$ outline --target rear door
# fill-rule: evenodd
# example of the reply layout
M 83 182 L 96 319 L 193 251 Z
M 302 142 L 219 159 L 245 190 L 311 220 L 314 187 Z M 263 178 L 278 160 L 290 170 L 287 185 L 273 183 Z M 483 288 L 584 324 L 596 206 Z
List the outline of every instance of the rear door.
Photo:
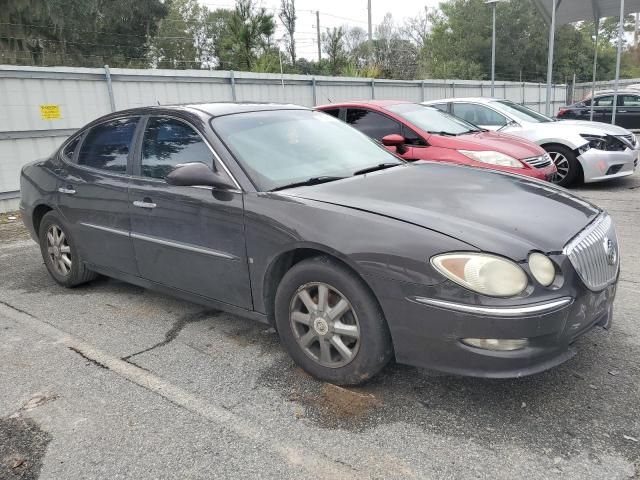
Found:
M 243 196 L 241 191 L 216 190 L 209 187 L 171 186 L 164 179 L 177 165 L 190 162 L 202 162 L 226 175 L 234 182 L 207 142 L 194 126 L 184 119 L 167 116 L 152 116 L 145 120 L 144 134 L 137 148 L 134 174 L 129 191 L 129 208 L 131 216 L 131 233 L 140 275 L 157 283 L 247 309 L 252 307 L 244 233 Z
M 640 129 L 640 96 L 632 94 L 623 94 L 618 97 L 618 107 L 616 115 L 616 124 L 625 128 L 632 130 L 636 130 Z
M 138 274 L 131 240 L 129 236 L 130 228 L 128 205 L 128 186 L 130 179 L 132 148 L 140 117 L 123 117 L 106 121 L 91 128 L 83 134 L 73 149 L 65 149 L 63 153 L 63 167 L 60 172 L 59 197 L 58 206 L 67 221 L 82 257 L 91 264 L 129 274 Z
M 611 123 L 612 117 L 613 95 L 607 95 L 605 96 L 598 97 L 594 99 L 593 113 L 593 121 L 608 123 Z M 587 116 L 586 121 L 590 118 Z

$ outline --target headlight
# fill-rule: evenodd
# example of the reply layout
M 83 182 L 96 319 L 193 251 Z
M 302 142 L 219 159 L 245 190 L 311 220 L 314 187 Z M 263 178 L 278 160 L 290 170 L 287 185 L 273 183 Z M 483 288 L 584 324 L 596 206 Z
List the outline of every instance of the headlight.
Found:
M 528 261 L 530 270 L 535 279 L 544 286 L 548 286 L 552 284 L 556 275 L 556 270 L 552 261 L 546 256 L 540 253 L 531 253 Z
M 524 168 L 523 163 L 516 159 L 508 155 L 494 151 L 479 151 L 457 150 L 461 153 L 471 159 L 480 162 L 500 166 L 516 168 Z
M 627 147 L 622 141 L 614 136 L 610 135 L 605 135 L 581 134 L 581 138 L 582 137 L 589 142 L 589 146 L 592 148 L 605 151 L 624 151 Z
M 523 291 L 528 283 L 526 274 L 517 264 L 504 258 L 488 254 L 476 253 L 452 253 L 433 256 L 431 262 L 435 269 L 446 277 L 464 287 L 476 292 L 490 296 L 505 297 L 515 296 Z

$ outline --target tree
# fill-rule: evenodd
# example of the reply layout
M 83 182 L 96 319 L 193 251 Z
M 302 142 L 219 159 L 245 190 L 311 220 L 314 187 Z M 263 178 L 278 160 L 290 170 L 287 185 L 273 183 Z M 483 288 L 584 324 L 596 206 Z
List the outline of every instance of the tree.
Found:
M 160 21 L 157 35 L 150 41 L 150 59 L 151 65 L 161 68 L 179 69 L 184 68 L 201 68 L 203 62 L 207 63 L 209 60 L 207 40 L 207 29 L 208 9 L 202 6 L 195 0 L 172 0 L 169 6 L 169 12 L 166 18 Z
M 241 70 L 251 71 L 257 59 L 269 44 L 269 40 L 275 30 L 273 15 L 267 13 L 265 7 L 257 7 L 254 0 L 236 0 L 236 6 L 226 21 L 223 34 L 219 39 L 219 44 L 217 49 L 218 59 L 225 68 L 233 68 Z
M 163 0 L 110 0 L 5 0 L 0 15 L 0 56 L 3 62 L 30 65 L 102 66 L 106 63 L 118 67 L 128 67 L 146 66 L 149 41 L 156 33 L 158 21 L 167 15 L 168 7 Z
M 327 54 L 329 63 L 329 70 L 332 75 L 339 75 L 341 71 L 347 63 L 347 58 L 344 46 L 345 29 L 341 26 L 330 29 L 327 28 L 325 33 L 322 36 L 322 48 L 324 53 Z
M 372 50 L 373 64 L 378 66 L 384 78 L 412 79 L 415 78 L 417 67 L 417 50 L 414 44 L 408 40 L 402 37 L 395 25 L 391 14 L 387 13 L 384 18 L 382 23 L 376 28 L 376 34 L 371 46 Z
M 279 13 L 279 18 L 287 32 L 288 37 L 286 41 L 287 45 L 287 49 L 292 65 L 295 66 L 296 62 L 296 47 L 294 34 L 296 29 L 296 18 L 297 20 L 295 5 L 295 0 L 281 0 L 281 7 Z
M 401 29 L 401 35 L 412 42 L 419 51 L 424 47 L 429 33 L 430 26 L 428 9 L 425 5 L 424 10 L 420 12 L 415 16 L 411 17 L 405 21 L 403 26 Z

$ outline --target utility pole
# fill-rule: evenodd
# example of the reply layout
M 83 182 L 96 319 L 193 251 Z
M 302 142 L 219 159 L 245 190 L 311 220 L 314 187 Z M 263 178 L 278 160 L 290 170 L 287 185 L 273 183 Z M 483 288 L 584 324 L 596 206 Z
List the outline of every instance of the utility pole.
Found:
M 368 0 L 368 39 L 371 44 L 372 41 L 372 15 L 371 4 L 371 0 Z
M 496 5 L 499 0 L 485 0 L 485 3 L 490 5 L 492 9 L 492 45 L 491 68 L 491 97 L 495 97 L 495 66 L 496 44 Z
M 320 18 L 319 11 L 316 11 L 316 20 L 317 38 L 318 58 L 318 62 L 322 61 L 321 60 L 321 44 L 320 23 Z

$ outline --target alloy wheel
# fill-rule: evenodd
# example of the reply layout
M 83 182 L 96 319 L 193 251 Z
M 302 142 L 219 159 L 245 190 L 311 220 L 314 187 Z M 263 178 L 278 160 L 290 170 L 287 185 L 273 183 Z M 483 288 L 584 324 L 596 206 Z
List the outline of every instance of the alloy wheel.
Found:
M 315 282 L 306 284 L 300 287 L 293 296 L 290 306 L 290 320 L 295 339 L 306 355 L 322 366 L 333 368 L 338 368 L 347 365 L 356 357 L 360 344 L 360 328 L 357 316 L 351 304 L 346 297 L 336 289 L 325 283 Z
M 570 164 L 568 159 L 562 154 L 558 152 L 549 152 L 550 157 L 556 166 L 557 171 L 554 175 L 551 180 L 554 183 L 560 183 L 566 178 L 569 173 L 570 169 Z
M 49 227 L 47 231 L 47 251 L 53 267 L 59 275 L 66 276 L 70 274 L 72 265 L 71 254 L 71 250 L 64 232 L 60 227 L 54 224 Z

